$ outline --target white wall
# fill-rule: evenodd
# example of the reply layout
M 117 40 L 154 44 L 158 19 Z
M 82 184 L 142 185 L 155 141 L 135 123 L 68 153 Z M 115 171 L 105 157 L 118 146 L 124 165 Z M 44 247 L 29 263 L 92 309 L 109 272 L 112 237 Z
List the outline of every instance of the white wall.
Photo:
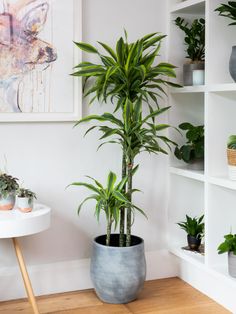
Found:
M 26 186 L 37 192 L 39 202 L 49 205 L 52 209 L 52 225 L 50 230 L 41 234 L 25 238 L 21 240 L 25 256 L 30 272 L 33 276 L 33 284 L 37 294 L 69 290 L 90 287 L 87 261 L 83 264 L 84 259 L 89 258 L 92 238 L 96 235 L 104 232 L 103 223 L 98 226 L 93 216 L 93 204 L 86 206 L 78 219 L 76 212 L 77 205 L 86 194 L 85 190 L 72 188 L 65 191 L 65 186 L 75 180 L 82 180 L 84 175 L 91 175 L 101 180 L 105 178 L 109 170 L 120 171 L 121 155 L 119 148 L 112 146 L 103 147 L 97 154 L 96 149 L 98 142 L 98 134 L 91 134 L 86 139 L 82 136 L 88 125 L 73 129 L 73 123 L 37 123 L 7 124 L 1 123 L 0 128 L 0 152 L 2 162 L 4 153 L 8 160 L 8 169 L 11 174 L 24 180 Z M 149 278 L 172 275 L 176 273 L 171 263 L 167 266 L 168 256 L 163 253 L 166 247 L 167 185 L 167 158 L 162 156 L 150 156 L 146 154 L 139 158 L 140 170 L 134 181 L 134 185 L 145 192 L 136 196 L 135 201 L 141 207 L 146 209 L 149 219 L 137 215 L 133 233 L 139 235 L 145 239 L 146 251 L 153 253 L 148 253 Z M 112 45 L 122 33 L 125 26 L 131 40 L 151 32 L 157 31 L 167 33 L 167 1 L 159 0 L 85 0 L 83 4 L 83 40 L 94 44 L 97 40 L 106 42 Z M 13 289 L 5 289 L 13 278 L 19 279 L 19 274 L 15 269 L 16 262 L 10 242 L 6 240 L 0 240 L 0 276 L 3 276 L 0 282 L 0 298 L 4 299 L 18 297 L 23 295 L 23 289 L 21 285 Z M 86 265 L 84 276 L 73 280 L 72 269 L 76 268 L 76 274 L 81 275 L 81 270 L 78 265 Z M 106 107 L 95 105 L 90 108 L 90 112 L 103 111 Z M 155 264 L 155 257 L 158 261 L 158 250 L 166 260 L 161 259 L 162 265 Z M 52 278 L 56 278 L 60 281 L 56 287 Z M 161 55 L 165 57 L 165 44 Z M 42 284 L 43 273 L 46 276 Z M 59 280 L 56 274 L 61 275 Z M 111 110 L 109 105 L 106 110 Z M 87 107 L 84 112 L 88 113 Z

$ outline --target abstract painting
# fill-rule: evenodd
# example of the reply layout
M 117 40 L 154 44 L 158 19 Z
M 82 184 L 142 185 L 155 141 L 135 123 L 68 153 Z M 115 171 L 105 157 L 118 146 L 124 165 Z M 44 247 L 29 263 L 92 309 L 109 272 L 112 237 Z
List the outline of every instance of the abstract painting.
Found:
M 75 8 L 77 13 L 77 17 L 81 17 L 80 11 L 79 0 L 0 0 L 0 120 L 13 121 L 24 121 L 57 120 L 71 120 L 80 111 L 74 107 L 79 106 L 78 99 L 75 101 L 75 95 L 79 96 L 79 86 L 75 86 L 75 83 L 70 75 L 74 64 L 81 60 L 75 60 L 73 41 L 80 39 L 81 29 L 74 28 L 81 28 L 81 21 L 77 24 L 74 20 Z

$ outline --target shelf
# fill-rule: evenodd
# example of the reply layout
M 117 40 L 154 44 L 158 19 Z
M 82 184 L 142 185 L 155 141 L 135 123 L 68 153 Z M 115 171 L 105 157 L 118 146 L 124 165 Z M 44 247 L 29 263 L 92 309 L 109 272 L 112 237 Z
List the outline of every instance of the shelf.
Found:
M 236 181 L 231 180 L 226 176 L 220 176 L 216 177 L 210 177 L 209 179 L 209 183 L 226 188 L 234 190 L 236 190 Z
M 233 277 L 228 274 L 228 266 L 226 265 L 218 265 L 210 268 L 213 271 L 214 275 L 218 276 L 219 278 L 224 280 L 235 288 L 236 286 L 236 278 Z
M 181 176 L 192 179 L 199 181 L 204 182 L 205 178 L 204 173 L 204 171 L 200 170 L 191 170 L 181 167 L 170 167 L 170 173 L 173 174 Z
M 206 89 L 207 88 L 203 85 L 198 85 L 200 86 L 185 86 L 181 88 L 171 88 L 170 91 L 171 94 L 189 93 L 204 93 Z
M 204 265 L 205 261 L 204 256 L 198 253 L 189 251 L 186 251 L 180 248 L 169 248 L 169 252 L 170 252 L 176 256 L 182 259 L 192 263 L 198 266 L 201 265 L 201 266 Z
M 170 12 L 171 13 L 179 13 L 186 14 L 203 15 L 205 12 L 205 1 L 201 0 L 186 0 L 172 6 Z
M 208 91 L 211 92 L 224 92 L 235 91 L 236 93 L 236 83 L 228 83 L 226 84 L 214 84 L 209 86 Z

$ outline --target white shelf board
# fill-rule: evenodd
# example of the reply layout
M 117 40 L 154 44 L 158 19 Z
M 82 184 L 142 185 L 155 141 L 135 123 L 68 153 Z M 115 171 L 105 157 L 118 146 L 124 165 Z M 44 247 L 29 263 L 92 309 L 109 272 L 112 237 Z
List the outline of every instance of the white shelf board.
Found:
M 235 288 L 236 288 L 236 278 L 233 277 L 228 274 L 228 266 L 226 265 L 218 265 L 210 268 L 214 274 L 215 275 L 219 277 L 219 279 L 223 279 L 224 280 Z
M 225 175 L 226 176 L 221 175 L 223 176 L 213 176 L 209 177 L 209 178 L 208 182 L 215 185 L 230 189 L 235 190 L 236 190 L 236 181 L 231 180 Z
M 180 248 L 176 248 L 170 247 L 169 249 L 169 253 L 170 252 L 176 256 L 182 259 L 194 264 L 198 266 L 201 265 L 205 265 L 205 260 L 204 256 L 198 253 L 184 250 Z
M 189 93 L 204 93 L 206 91 L 206 87 L 204 85 L 200 85 L 198 86 L 185 86 L 181 88 L 170 88 L 170 93 L 172 94 Z
M 177 13 L 188 14 L 192 14 L 196 15 L 197 14 L 201 15 L 205 13 L 205 0 L 186 0 L 173 5 L 170 9 L 170 13 Z
M 236 83 L 227 83 L 225 84 L 215 84 L 209 85 L 208 90 L 210 92 L 222 92 L 235 91 L 236 93 Z
M 205 178 L 204 171 L 200 170 L 191 170 L 181 167 L 170 167 L 170 173 L 173 174 L 181 176 L 192 179 L 197 180 L 203 182 L 205 181 Z

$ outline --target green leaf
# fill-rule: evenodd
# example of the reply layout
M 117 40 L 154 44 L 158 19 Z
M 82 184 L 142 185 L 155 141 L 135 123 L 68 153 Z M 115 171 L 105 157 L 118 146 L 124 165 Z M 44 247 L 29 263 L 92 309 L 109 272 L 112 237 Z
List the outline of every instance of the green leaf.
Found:
M 116 182 L 116 177 L 115 173 L 111 172 L 110 172 L 108 176 L 107 186 L 109 194 L 112 190 L 113 190 L 115 182 Z
M 113 49 L 106 44 L 98 41 L 99 44 L 110 54 L 115 61 L 117 61 L 117 57 Z
M 95 48 L 91 45 L 86 43 L 80 42 L 74 42 L 76 46 L 80 48 L 81 50 L 91 53 L 95 53 L 97 54 L 98 52 L 96 48 Z

